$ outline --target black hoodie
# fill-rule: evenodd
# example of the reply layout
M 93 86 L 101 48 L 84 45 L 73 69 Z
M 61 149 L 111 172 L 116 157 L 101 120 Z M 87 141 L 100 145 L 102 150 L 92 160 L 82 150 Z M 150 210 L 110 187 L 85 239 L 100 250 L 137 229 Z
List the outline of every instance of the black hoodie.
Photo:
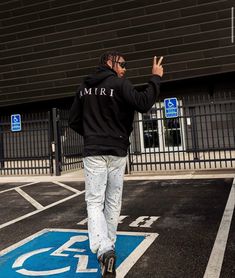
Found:
M 157 100 L 159 93 L 160 77 L 156 75 L 152 76 L 145 91 L 137 91 L 127 79 L 118 77 L 116 73 L 111 69 L 107 67 L 98 67 L 95 74 L 86 77 L 76 93 L 75 99 L 70 111 L 69 120 L 69 126 L 78 133 L 84 137 L 84 156 L 93 155 L 116 154 L 122 156 L 127 153 L 127 149 L 129 145 L 129 137 L 131 133 L 135 110 L 142 113 L 148 111 Z M 116 152 L 112 150 L 121 150 Z

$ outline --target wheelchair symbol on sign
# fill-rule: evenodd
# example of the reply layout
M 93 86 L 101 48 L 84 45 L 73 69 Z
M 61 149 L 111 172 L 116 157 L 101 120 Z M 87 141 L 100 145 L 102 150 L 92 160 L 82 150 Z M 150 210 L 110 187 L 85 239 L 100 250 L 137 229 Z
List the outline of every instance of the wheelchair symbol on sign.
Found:
M 20 121 L 18 117 L 19 116 L 15 116 L 14 114 L 13 118 L 13 122 L 16 123 L 18 123 Z
M 168 107 L 170 108 L 176 105 L 170 100 L 172 99 L 169 99 L 168 102 Z
M 50 270 L 32 270 L 24 268 L 24 264 L 27 260 L 36 255 L 50 251 L 54 247 L 49 247 L 47 248 L 41 248 L 27 253 L 22 255 L 16 259 L 12 266 L 13 269 L 19 268 L 21 269 L 14 270 L 17 272 L 23 275 L 28 276 L 42 276 L 59 274 L 70 271 L 71 267 L 72 266 L 67 266 L 62 268 L 58 268 Z M 56 250 L 49 255 L 52 256 L 68 257 L 70 255 L 62 252 L 66 252 L 65 251 L 69 252 L 82 253 L 86 251 L 87 250 L 83 249 L 71 248 L 71 246 L 78 242 L 83 242 L 88 240 L 88 237 L 83 235 L 79 235 L 81 236 L 74 236 L 69 239 L 66 243 L 61 246 Z M 76 269 L 76 273 L 93 273 L 98 271 L 98 269 L 96 268 L 87 268 L 89 259 L 88 255 L 80 254 L 75 254 L 73 257 L 78 259 L 78 261 Z

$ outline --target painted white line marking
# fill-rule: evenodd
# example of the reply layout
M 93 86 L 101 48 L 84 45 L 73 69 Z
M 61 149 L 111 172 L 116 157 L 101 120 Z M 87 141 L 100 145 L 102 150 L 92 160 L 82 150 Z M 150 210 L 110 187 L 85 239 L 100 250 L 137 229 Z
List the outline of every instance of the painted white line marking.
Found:
M 140 227 L 151 228 L 151 225 L 161 217 L 159 216 L 141 216 L 139 217 L 128 226 L 133 227 Z
M 12 220 L 0 225 L 0 229 L 1 229 L 5 227 L 20 221 L 31 216 L 41 212 L 42 211 L 46 210 L 57 205 L 67 201 L 84 193 L 85 191 L 85 190 L 78 193 L 72 195 L 56 202 L 51 204 L 47 206 L 42 208 L 43 209 L 33 211 L 33 212 L 27 214 L 19 217 L 13 220 Z
M 124 219 L 130 216 L 128 215 L 120 215 L 119 218 L 119 224 L 122 224 Z M 86 225 L 88 222 L 88 218 L 86 218 L 81 221 L 76 224 L 78 225 Z
M 117 269 L 117 276 L 118 278 L 122 278 L 125 277 L 125 276 L 134 265 L 137 261 L 144 253 L 148 248 L 154 241 L 158 236 L 160 234 L 154 233 L 155 234 L 147 233 L 146 234 L 146 238 L 143 242 L 139 244 L 135 250 L 125 259 Z M 139 233 L 135 233 L 136 235 Z M 123 233 L 126 234 L 128 233 Z
M 30 185 L 40 183 L 38 182 L 32 182 L 30 183 L 29 183 L 15 187 L 1 191 L 0 190 L 0 194 L 10 191 L 15 190 L 17 188 L 22 188 Z
M 119 218 L 119 222 L 117 223 L 122 224 L 124 219 L 130 216 L 128 215 L 120 215 Z
M 17 258 L 13 265 L 12 264 L 12 268 L 15 268 L 22 267 L 25 261 L 33 255 L 41 253 L 46 252 L 52 249 L 50 246 L 49 248 L 45 248 L 32 251 L 28 253 L 24 254 Z
M 44 207 L 33 198 L 25 192 L 20 188 L 15 188 L 15 192 L 16 191 L 25 199 L 29 202 L 38 210 L 42 209 Z
M 78 225 L 84 225 L 88 223 L 88 218 L 86 218 L 81 221 L 76 224 Z
M 209 260 L 204 276 L 204 278 L 219 278 L 223 261 L 226 246 L 230 228 L 230 226 L 233 214 L 235 203 L 235 180 L 234 178 L 233 182 L 226 206 L 224 212 L 220 225 L 216 238 L 211 254 Z
M 0 256 L 2 256 L 15 249 L 21 246 L 22 246 L 28 242 L 38 237 L 43 234 L 47 231 L 48 231 L 48 229 L 44 229 L 40 231 L 35 233 L 36 234 L 31 235 L 28 237 L 10 246 L 6 248 L 1 251 L 0 252 Z
M 42 271 L 32 271 L 25 269 L 21 269 L 15 271 L 26 276 L 46 276 L 53 275 L 69 271 L 70 270 L 70 266 L 68 267 L 66 267 L 58 269 Z M 12 268 L 15 268 L 23 266 L 23 263 L 29 258 L 37 254 L 43 253 L 48 251 L 52 249 L 52 248 L 48 247 L 50 248 L 44 248 L 32 251 L 28 253 L 24 254 L 17 259 L 12 266 Z
M 81 191 L 71 187 L 67 185 L 57 181 L 53 181 L 53 183 L 58 185 L 62 187 L 75 193 L 77 193 L 81 192 Z

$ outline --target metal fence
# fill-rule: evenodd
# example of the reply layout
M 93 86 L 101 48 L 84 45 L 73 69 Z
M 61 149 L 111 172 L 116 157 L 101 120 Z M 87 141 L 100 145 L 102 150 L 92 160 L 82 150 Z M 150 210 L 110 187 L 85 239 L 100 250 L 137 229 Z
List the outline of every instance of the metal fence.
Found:
M 134 128 L 131 139 L 132 142 L 129 155 L 129 171 L 159 171 L 182 170 L 212 169 L 225 168 L 235 168 L 235 100 L 230 93 L 226 98 L 223 94 L 218 94 L 213 97 L 209 96 L 201 96 L 190 98 L 182 98 L 178 99 L 179 117 L 175 118 L 166 118 L 164 106 L 161 102 L 155 104 L 150 112 L 142 115 L 137 113 L 134 123 Z
M 52 174 L 60 175 L 62 171 L 67 171 L 73 169 L 78 169 L 82 167 L 82 138 L 68 127 L 68 111 L 60 110 L 54 108 L 52 111 L 36 113 L 21 114 L 22 130 L 18 132 L 11 132 L 11 115 L 5 115 L 0 117 L 0 175 L 27 175 Z
M 195 97 L 182 97 L 178 99 L 179 116 L 174 118 L 166 118 L 163 102 L 156 103 L 148 113 L 142 114 L 136 114 L 134 122 L 129 153 L 129 172 L 144 171 L 196 170 L 201 169 L 224 169 L 235 168 L 235 95 L 224 93 L 219 93 L 213 97 L 204 95 Z M 60 110 L 55 108 L 51 111 L 38 113 L 22 114 L 22 130 L 18 132 L 11 132 L 10 115 L 0 116 L 0 175 L 53 174 L 59 175 L 63 172 L 82 168 L 83 138 L 68 127 L 68 110 Z
M 55 141 L 54 139 L 55 147 L 55 151 L 56 171 L 56 175 L 60 175 L 60 172 L 65 171 L 77 169 L 81 169 L 83 167 L 82 160 L 83 142 L 83 138 L 78 134 L 68 127 L 68 117 L 69 111 L 65 110 L 53 109 L 53 119 L 54 133 Z
M 21 114 L 22 124 L 22 131 L 16 132 L 11 132 L 11 115 L 5 115 L 0 117 L 0 175 L 11 175 L 44 174 L 53 173 L 53 156 L 51 148 L 52 134 L 52 126 L 50 112 L 42 112 L 40 113 Z

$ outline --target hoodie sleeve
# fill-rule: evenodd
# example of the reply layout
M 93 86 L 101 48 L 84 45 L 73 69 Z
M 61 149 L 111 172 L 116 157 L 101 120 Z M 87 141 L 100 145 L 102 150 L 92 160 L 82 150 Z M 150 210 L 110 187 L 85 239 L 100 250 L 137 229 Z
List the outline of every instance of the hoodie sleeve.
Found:
M 160 80 L 161 80 L 160 76 L 154 75 L 153 75 L 149 81 L 148 84 L 147 88 L 143 91 L 137 91 L 133 86 L 128 80 L 125 80 L 123 84 L 123 96 L 125 100 L 130 105 L 137 111 L 143 113 L 149 111 L 150 109 L 157 100 L 158 97 L 160 93 Z
M 83 135 L 83 114 L 82 110 L 83 111 L 81 99 L 78 93 L 77 92 L 73 103 L 69 112 L 69 127 L 81 135 Z

